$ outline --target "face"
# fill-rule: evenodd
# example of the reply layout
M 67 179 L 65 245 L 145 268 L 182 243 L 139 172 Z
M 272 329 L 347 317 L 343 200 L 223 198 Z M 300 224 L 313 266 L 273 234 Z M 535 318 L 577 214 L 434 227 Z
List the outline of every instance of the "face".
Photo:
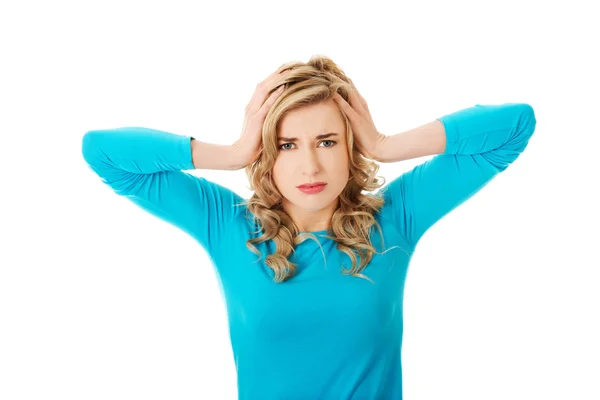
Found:
M 289 112 L 280 122 L 278 132 L 278 154 L 273 171 L 273 179 L 278 189 L 283 195 L 283 208 L 299 227 L 301 232 L 323 230 L 328 228 L 330 219 L 337 207 L 339 195 L 345 187 L 350 177 L 349 162 L 345 133 L 345 122 L 337 105 L 332 99 L 324 102 L 303 107 Z M 308 194 L 297 188 L 304 183 L 326 182 L 323 190 L 317 193 Z

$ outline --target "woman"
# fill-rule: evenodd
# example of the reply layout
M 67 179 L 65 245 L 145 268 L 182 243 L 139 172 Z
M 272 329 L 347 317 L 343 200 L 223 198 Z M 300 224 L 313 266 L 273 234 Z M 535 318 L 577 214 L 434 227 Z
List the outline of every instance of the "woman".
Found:
M 237 366 L 239 399 L 402 399 L 401 351 L 403 327 L 403 291 L 408 266 L 420 238 L 437 221 L 474 194 L 521 155 L 537 125 L 532 107 L 527 104 L 480 105 L 454 112 L 405 133 L 389 136 L 377 132 L 364 99 L 339 67 L 327 57 L 315 56 L 308 63 L 294 62 L 283 65 L 258 86 L 247 108 L 242 136 L 230 146 L 214 145 L 193 138 L 146 128 L 124 128 L 90 131 L 83 137 L 83 154 L 90 167 L 116 192 L 194 237 L 210 256 L 221 282 L 228 313 L 231 342 Z M 183 172 L 192 169 L 238 170 L 245 167 L 254 194 L 247 200 L 217 183 Z M 376 176 L 379 162 L 394 162 L 429 155 L 437 155 L 384 185 L 385 181 Z

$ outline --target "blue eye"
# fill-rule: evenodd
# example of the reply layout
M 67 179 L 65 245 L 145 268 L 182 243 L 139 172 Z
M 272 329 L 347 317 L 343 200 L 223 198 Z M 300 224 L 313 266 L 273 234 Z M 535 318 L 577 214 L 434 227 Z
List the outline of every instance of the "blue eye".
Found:
M 331 145 L 329 146 L 325 146 L 325 148 L 330 148 L 334 146 L 338 143 L 337 142 L 332 140 L 325 140 L 320 142 L 321 143 L 327 142 L 331 142 Z M 284 148 L 282 147 L 288 145 L 292 145 L 295 143 L 285 143 L 281 145 L 280 144 L 279 149 L 285 151 L 292 150 L 289 148 Z

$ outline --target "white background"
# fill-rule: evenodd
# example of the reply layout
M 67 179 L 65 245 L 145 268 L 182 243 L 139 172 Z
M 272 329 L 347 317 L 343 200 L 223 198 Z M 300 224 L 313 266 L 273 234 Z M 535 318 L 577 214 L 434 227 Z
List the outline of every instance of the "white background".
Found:
M 1 212 L 0 271 L 0 399 L 236 399 L 236 379 L 225 311 L 214 272 L 203 249 L 190 237 L 113 193 L 86 165 L 81 154 L 81 138 L 87 130 L 142 125 L 221 144 L 230 144 L 240 135 L 245 107 L 258 83 L 287 60 L 307 61 L 314 54 L 326 54 L 342 67 L 368 102 L 379 132 L 395 134 L 475 104 L 523 102 L 533 105 L 538 125 L 526 151 L 505 172 L 425 234 L 410 265 L 405 294 L 405 326 L 402 359 L 405 399 L 600 399 L 600 285 L 598 167 L 598 41 L 598 23 L 590 2 L 476 1 L 362 2 L 355 6 L 342 1 L 265 2 L 138 2 L 116 1 L 3 2 L 0 8 L 0 135 Z M 247 197 L 251 194 L 243 171 L 191 171 L 218 182 Z M 381 165 L 380 174 L 389 181 L 427 158 Z

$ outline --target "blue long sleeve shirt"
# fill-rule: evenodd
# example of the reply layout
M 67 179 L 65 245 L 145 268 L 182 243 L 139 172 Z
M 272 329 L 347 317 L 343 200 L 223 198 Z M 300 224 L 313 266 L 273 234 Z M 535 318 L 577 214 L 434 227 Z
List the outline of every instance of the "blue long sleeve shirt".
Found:
M 373 281 L 341 274 L 341 268 L 351 268 L 351 258 L 338 250 L 334 241 L 326 237 L 327 230 L 315 232 L 325 254 L 313 240 L 304 240 L 290 257 L 298 266 L 297 274 L 285 283 L 274 283 L 272 270 L 246 247 L 246 240 L 259 235 L 246 206 L 235 206 L 244 200 L 233 191 L 212 181 L 184 172 L 193 169 L 190 137 L 152 129 L 136 127 L 88 131 L 83 137 L 82 152 L 88 166 L 113 190 L 149 212 L 189 234 L 206 250 L 217 273 L 227 309 L 230 335 L 237 373 L 238 396 L 239 400 L 310 399 L 338 400 L 345 399 L 402 399 L 401 351 L 403 332 L 403 295 L 408 266 L 419 239 L 435 223 L 478 191 L 500 172 L 506 169 L 524 150 L 535 129 L 536 121 L 532 107 L 523 103 L 507 103 L 499 105 L 478 105 L 440 117 L 445 129 L 447 145 L 445 151 L 395 178 L 380 189 L 385 201 L 383 209 L 375 216 L 383 232 L 385 249 L 397 246 L 384 254 L 376 255 L 362 272 Z M 374 230 L 370 240 L 379 253 L 384 250 L 378 230 Z M 274 245 L 270 240 L 257 245 L 264 256 L 274 251 Z

